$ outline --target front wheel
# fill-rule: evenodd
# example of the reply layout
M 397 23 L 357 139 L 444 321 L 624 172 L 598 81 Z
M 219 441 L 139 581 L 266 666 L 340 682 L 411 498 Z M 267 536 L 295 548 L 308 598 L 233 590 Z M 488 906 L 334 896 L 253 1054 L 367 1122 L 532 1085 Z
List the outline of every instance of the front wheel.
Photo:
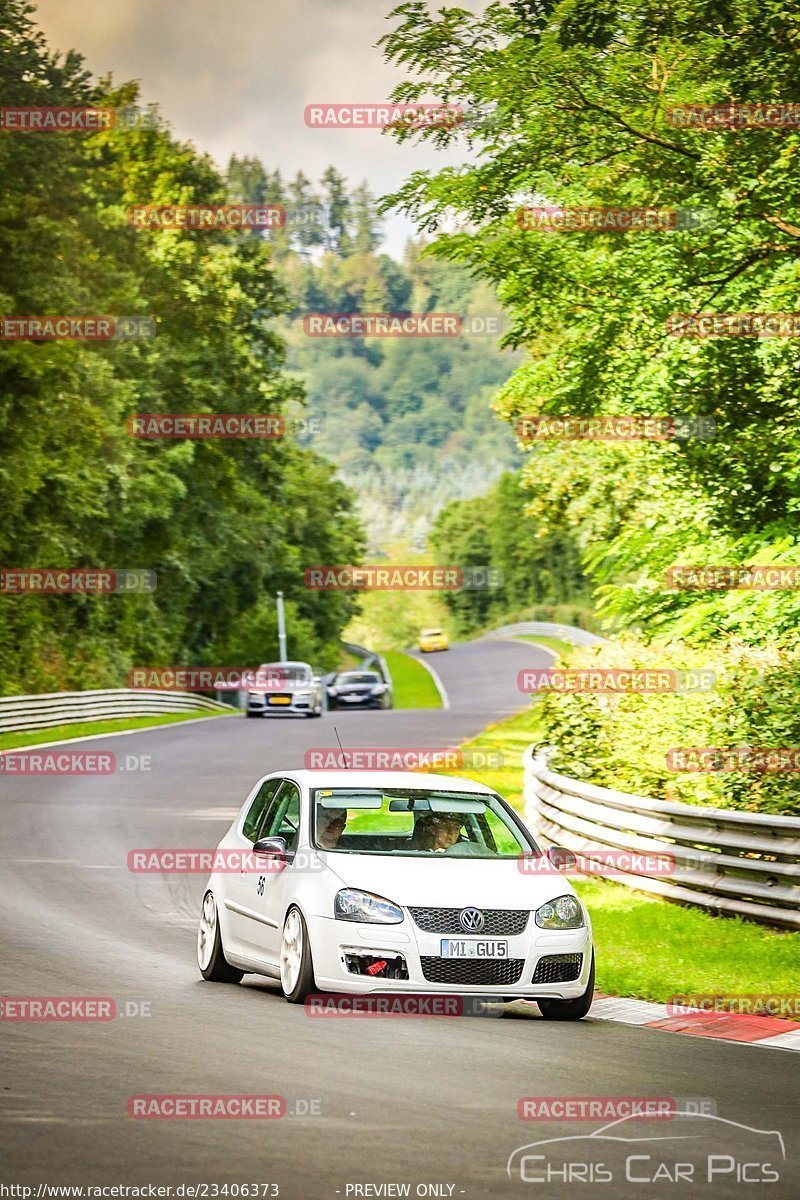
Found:
M 218 982 L 239 983 L 245 973 L 231 965 L 225 960 L 216 904 L 213 893 L 209 891 L 204 897 L 197 940 L 197 959 L 200 972 L 205 980 Z
M 593 952 L 591 968 L 586 990 L 582 995 L 572 1000 L 549 999 L 542 999 L 536 1001 L 543 1018 L 547 1020 L 567 1021 L 583 1019 L 588 1013 L 592 1005 L 595 982 L 595 960 Z
M 294 907 L 289 910 L 284 923 L 280 952 L 280 973 L 281 985 L 285 999 L 290 1003 L 303 1003 L 307 996 L 313 993 L 316 989 L 310 945 L 306 924 L 300 910 Z

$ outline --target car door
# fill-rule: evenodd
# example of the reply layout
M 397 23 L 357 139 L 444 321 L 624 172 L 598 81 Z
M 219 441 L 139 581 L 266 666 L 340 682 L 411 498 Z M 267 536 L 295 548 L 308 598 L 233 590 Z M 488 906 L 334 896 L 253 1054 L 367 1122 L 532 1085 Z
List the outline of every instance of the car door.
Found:
M 287 891 L 293 884 L 294 860 L 299 841 L 301 806 L 301 790 L 294 781 L 286 779 L 262 821 L 259 837 L 280 837 L 285 840 L 288 857 L 281 870 L 274 859 L 270 864 L 271 868 L 262 876 L 257 876 L 253 901 L 258 927 L 259 944 L 266 957 L 273 962 L 278 961 L 283 913 Z
M 264 781 L 251 801 L 242 824 L 241 832 L 236 836 L 236 848 L 242 851 L 244 862 L 241 868 L 231 872 L 226 879 L 226 906 L 230 931 L 231 949 L 240 948 L 243 953 L 249 953 L 256 943 L 254 939 L 253 920 L 248 914 L 257 876 L 253 872 L 252 847 L 266 818 L 276 801 L 278 792 L 284 781 L 282 777 L 275 777 Z

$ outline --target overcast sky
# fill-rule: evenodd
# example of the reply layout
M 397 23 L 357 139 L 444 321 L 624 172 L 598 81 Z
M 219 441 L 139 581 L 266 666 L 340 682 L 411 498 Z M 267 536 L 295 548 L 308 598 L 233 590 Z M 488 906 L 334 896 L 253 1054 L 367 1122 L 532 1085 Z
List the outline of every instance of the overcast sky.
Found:
M 304 123 L 304 106 L 317 102 L 381 102 L 402 76 L 386 63 L 375 43 L 393 25 L 385 19 L 395 0 L 139 0 L 37 0 L 38 20 L 54 50 L 78 49 L 95 75 L 111 72 L 117 81 L 140 79 L 144 101 L 156 101 L 180 138 L 190 140 L 224 166 L 231 153 L 256 155 L 269 167 L 291 176 L 299 169 L 315 180 L 331 161 L 354 183 L 365 178 L 376 194 L 394 189 L 412 169 L 458 161 L 459 152 L 438 153 L 430 146 L 400 145 L 376 130 L 308 129 Z M 386 223 L 387 245 L 392 253 L 398 253 L 413 227 L 397 216 Z M 483 0 L 460 0 L 459 6 L 480 11 Z

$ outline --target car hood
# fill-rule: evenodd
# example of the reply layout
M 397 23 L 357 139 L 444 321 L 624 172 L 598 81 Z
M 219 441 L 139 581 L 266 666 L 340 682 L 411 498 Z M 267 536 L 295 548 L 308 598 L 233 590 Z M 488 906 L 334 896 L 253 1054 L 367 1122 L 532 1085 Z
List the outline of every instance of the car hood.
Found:
M 342 881 L 342 885 L 372 892 L 404 906 L 445 907 L 467 907 L 535 909 L 548 900 L 573 891 L 568 880 L 555 869 L 544 874 L 527 874 L 522 872 L 519 859 L 508 859 L 497 861 L 439 856 L 435 859 L 337 853 L 321 853 L 328 866 Z

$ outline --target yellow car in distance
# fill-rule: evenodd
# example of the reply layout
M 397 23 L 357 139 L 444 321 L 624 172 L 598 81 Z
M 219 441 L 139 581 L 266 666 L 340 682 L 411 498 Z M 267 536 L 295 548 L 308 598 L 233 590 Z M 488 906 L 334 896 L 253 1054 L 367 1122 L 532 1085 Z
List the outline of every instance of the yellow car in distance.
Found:
M 419 651 L 424 652 L 440 651 L 449 649 L 449 640 L 445 631 L 440 628 L 426 628 L 421 631 L 419 637 Z

